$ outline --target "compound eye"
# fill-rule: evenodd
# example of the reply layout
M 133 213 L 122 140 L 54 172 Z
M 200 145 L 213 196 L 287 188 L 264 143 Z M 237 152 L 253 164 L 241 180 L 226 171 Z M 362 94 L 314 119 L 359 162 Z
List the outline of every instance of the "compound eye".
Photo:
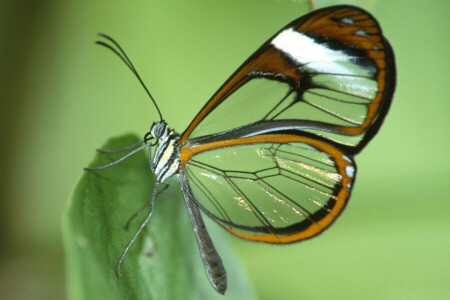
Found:
M 167 126 L 164 122 L 160 122 L 155 124 L 154 124 L 151 130 L 151 134 L 157 139 L 158 139 L 163 136 L 166 130 L 167 130 Z
M 153 137 L 158 139 L 160 136 L 160 132 L 158 124 L 154 124 L 151 129 L 150 132 Z

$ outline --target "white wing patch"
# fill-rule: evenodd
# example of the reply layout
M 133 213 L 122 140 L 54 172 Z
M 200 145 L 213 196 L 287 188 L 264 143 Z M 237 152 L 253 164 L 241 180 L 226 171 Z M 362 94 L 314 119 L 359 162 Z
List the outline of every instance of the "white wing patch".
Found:
M 345 169 L 346 173 L 348 177 L 352 178 L 354 175 L 355 168 L 354 167 L 349 165 L 350 166 L 346 166 Z
M 374 70 L 365 68 L 357 65 L 353 61 L 355 58 L 342 51 L 328 48 L 325 43 L 319 43 L 312 38 L 305 35 L 291 28 L 281 31 L 272 41 L 271 44 L 276 48 L 292 58 L 295 62 L 299 64 L 303 69 L 321 73 L 330 73 L 344 75 L 372 75 Z
M 323 46 L 323 44 L 318 44 L 315 40 L 300 33 L 291 28 L 289 28 L 281 32 L 278 36 L 273 39 L 272 44 L 278 49 L 288 54 L 298 62 L 302 64 L 318 61 L 333 61 L 346 59 L 347 55 L 340 51 L 335 51 Z

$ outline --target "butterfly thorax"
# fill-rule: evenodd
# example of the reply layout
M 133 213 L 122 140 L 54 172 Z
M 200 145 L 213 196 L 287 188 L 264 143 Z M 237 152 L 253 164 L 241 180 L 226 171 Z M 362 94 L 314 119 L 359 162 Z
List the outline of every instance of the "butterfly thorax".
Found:
M 157 140 L 156 146 L 152 161 L 152 170 L 157 176 L 157 182 L 163 182 L 169 177 L 170 177 L 178 172 L 180 161 L 179 157 L 180 153 L 179 148 L 176 142 L 180 137 L 175 131 L 170 129 L 167 124 L 163 121 L 153 124 L 153 125 L 150 131 L 152 136 Z

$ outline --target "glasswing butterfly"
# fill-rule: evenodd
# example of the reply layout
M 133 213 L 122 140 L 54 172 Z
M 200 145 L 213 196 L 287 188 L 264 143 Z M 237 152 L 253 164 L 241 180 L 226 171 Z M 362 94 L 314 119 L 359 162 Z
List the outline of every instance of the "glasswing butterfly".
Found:
M 120 257 L 116 271 L 120 277 L 120 265 L 128 249 L 150 219 L 158 188 L 169 177 L 176 176 L 179 180 L 209 280 L 216 290 L 223 295 L 227 285 L 225 269 L 203 223 L 201 211 L 235 236 L 248 240 L 277 244 L 287 244 L 314 237 L 330 226 L 340 214 L 348 202 L 355 180 L 356 166 L 353 156 L 361 151 L 378 131 L 389 109 L 396 83 L 396 72 L 393 51 L 375 18 L 361 8 L 350 6 L 335 6 L 317 10 L 295 20 L 283 28 L 252 54 L 207 102 L 184 132 L 180 134 L 169 128 L 153 98 L 128 57 L 116 41 L 107 35 L 99 34 L 108 41 L 96 41 L 117 54 L 137 77 L 157 109 L 160 119 L 152 125 L 142 142 L 123 149 L 102 152 L 111 153 L 134 149 L 119 160 L 98 168 L 85 168 L 90 171 L 103 169 L 114 165 L 148 146 L 150 167 L 156 175 L 156 182 L 149 202 L 138 213 L 148 206 L 148 215 Z

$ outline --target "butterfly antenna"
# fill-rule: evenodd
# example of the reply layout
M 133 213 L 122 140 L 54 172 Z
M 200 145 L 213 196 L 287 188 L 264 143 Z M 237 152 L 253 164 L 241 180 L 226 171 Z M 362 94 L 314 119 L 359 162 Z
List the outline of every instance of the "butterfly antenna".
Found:
M 125 52 L 117 42 L 111 37 L 105 34 L 101 33 L 97 35 L 106 39 L 112 43 L 117 49 L 116 49 L 111 45 L 103 41 L 96 41 L 95 43 L 99 45 L 103 46 L 107 48 L 113 52 L 124 62 L 137 78 L 143 87 L 155 106 L 159 115 L 161 121 L 163 121 L 163 118 L 159 108 L 151 94 L 138 73 L 131 61 L 128 57 Z

